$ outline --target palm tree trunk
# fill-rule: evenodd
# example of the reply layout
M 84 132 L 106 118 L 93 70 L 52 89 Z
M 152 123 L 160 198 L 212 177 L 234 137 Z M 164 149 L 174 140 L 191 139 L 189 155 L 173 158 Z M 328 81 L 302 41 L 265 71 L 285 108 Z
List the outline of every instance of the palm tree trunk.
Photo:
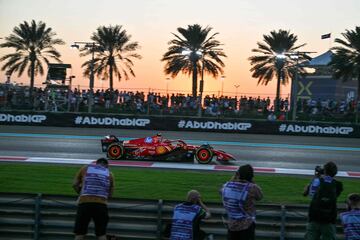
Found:
M 278 77 L 277 82 L 276 91 L 275 106 L 275 113 L 278 113 L 279 112 L 280 102 L 280 92 L 281 76 L 281 71 L 278 71 L 277 76 Z
M 193 68 L 192 83 L 192 95 L 195 99 L 197 95 L 197 74 L 198 76 L 197 71 L 197 65 L 196 61 L 193 61 Z
M 113 89 L 113 66 L 111 63 L 109 66 L 109 81 L 110 87 L 109 85 L 111 92 Z
M 29 94 L 30 94 L 29 98 L 31 99 L 29 99 L 31 106 L 33 102 L 33 92 L 34 84 L 35 68 L 35 60 L 31 60 L 33 59 L 29 60 L 31 61 L 30 68 L 30 85 Z

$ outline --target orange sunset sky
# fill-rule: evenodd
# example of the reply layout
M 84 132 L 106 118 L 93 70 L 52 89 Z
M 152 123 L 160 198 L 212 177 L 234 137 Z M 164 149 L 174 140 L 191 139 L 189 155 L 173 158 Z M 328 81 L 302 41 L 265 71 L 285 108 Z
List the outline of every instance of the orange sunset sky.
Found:
M 275 80 L 267 86 L 257 86 L 257 79 L 253 79 L 249 71 L 250 67 L 248 57 L 252 55 L 251 49 L 256 48 L 257 41 L 262 41 L 262 35 L 267 34 L 272 30 L 284 29 L 289 30 L 298 36 L 298 43 L 308 43 L 302 50 L 318 52 L 313 57 L 327 51 L 335 38 L 340 37 L 343 31 L 360 25 L 360 0 L 354 0 L 272 0 L 225 0 L 221 1 L 209 0 L 184 0 L 180 1 L 166 0 L 131 0 L 127 1 L 119 0 L 113 1 L 77 0 L 0 0 L 0 37 L 3 38 L 11 34 L 13 28 L 25 20 L 43 21 L 56 32 L 58 37 L 65 41 L 66 45 L 56 47 L 61 53 L 63 62 L 72 64 L 72 75 L 76 75 L 73 85 L 88 86 L 89 80 L 82 75 L 81 63 L 85 61 L 88 57 L 80 57 L 78 51 L 69 47 L 75 41 L 89 41 L 92 33 L 101 25 L 122 25 L 132 36 L 132 41 L 138 41 L 142 48 L 138 52 L 143 58 L 135 62 L 134 70 L 137 76 L 129 81 L 114 81 L 114 87 L 120 89 L 147 91 L 150 87 L 156 91 L 165 93 L 166 87 L 171 92 L 191 93 L 191 77 L 186 75 L 179 75 L 167 83 L 167 76 L 163 73 L 164 63 L 159 60 L 168 47 L 168 41 L 173 38 L 171 33 L 175 33 L 177 28 L 197 23 L 203 26 L 212 26 L 212 33 L 219 32 L 217 39 L 224 44 L 223 48 L 228 57 L 224 61 L 226 65 L 224 83 L 220 79 L 214 79 L 209 76 L 205 76 L 205 93 L 218 94 L 222 87 L 225 95 L 235 95 L 235 85 L 239 85 L 238 95 L 258 96 L 274 96 L 275 90 Z M 11 80 L 20 83 L 29 84 L 29 78 L 25 75 L 19 78 L 15 73 Z M 95 87 L 106 87 L 108 83 L 95 78 Z M 35 83 L 38 87 L 45 79 L 45 75 L 36 77 Z M 332 32 L 332 39 L 321 40 L 320 35 Z M 11 51 L 8 49 L 0 49 L 0 57 Z M 282 88 L 282 94 L 286 96 L 289 90 L 289 86 Z M 0 81 L 5 82 L 5 73 L 0 71 Z

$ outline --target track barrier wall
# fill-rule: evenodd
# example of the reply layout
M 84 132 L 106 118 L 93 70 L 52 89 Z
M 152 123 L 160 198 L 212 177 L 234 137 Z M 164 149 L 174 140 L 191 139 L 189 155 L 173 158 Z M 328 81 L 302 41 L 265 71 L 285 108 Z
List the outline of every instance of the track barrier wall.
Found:
M 0 193 L 0 240 L 8 239 L 21 240 L 28 239 L 39 240 L 43 239 L 50 240 L 69 240 L 74 238 L 73 228 L 76 211 L 76 196 L 53 195 L 35 194 Z M 111 199 L 109 203 L 109 211 L 110 219 L 108 227 L 108 234 L 117 236 L 120 239 L 135 240 L 164 239 L 163 232 L 167 223 L 171 220 L 173 207 L 180 202 L 161 200 L 118 199 Z M 289 205 L 257 204 L 257 215 L 256 240 L 270 240 L 274 239 L 291 240 L 297 240 L 304 239 L 304 235 L 306 227 L 307 205 Z M 204 221 L 201 228 L 208 233 L 213 234 L 215 240 L 226 240 L 226 231 L 224 209 L 220 203 L 206 203 L 212 214 L 211 219 Z M 95 239 L 94 234 L 94 229 L 91 222 L 87 239 Z M 343 240 L 342 228 L 338 222 L 337 227 L 338 239 Z M 340 212 L 346 210 L 340 208 Z
M 2 111 L 0 114 L 0 125 L 20 125 L 43 126 L 68 127 L 105 128 L 134 129 L 156 130 L 163 131 L 192 131 L 209 132 L 232 133 L 268 134 L 279 135 L 318 136 L 347 137 L 360 138 L 360 125 L 356 125 L 336 123 L 298 122 L 274 121 L 275 122 L 256 120 L 230 119 L 220 118 L 173 117 L 165 116 L 131 115 L 90 114 L 70 113 L 36 112 L 18 112 L 12 111 L 6 112 Z

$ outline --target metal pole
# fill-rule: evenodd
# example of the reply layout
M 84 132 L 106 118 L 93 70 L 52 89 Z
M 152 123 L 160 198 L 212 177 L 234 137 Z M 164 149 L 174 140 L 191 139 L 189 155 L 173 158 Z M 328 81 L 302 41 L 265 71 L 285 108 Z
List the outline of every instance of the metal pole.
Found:
M 293 84 L 293 95 L 291 100 L 293 103 L 292 116 L 292 120 L 295 121 L 296 121 L 297 103 L 297 92 L 298 78 L 298 74 L 299 68 L 298 70 L 299 60 L 299 55 L 296 60 L 295 72 L 295 76 Z
M 166 78 L 166 95 L 168 95 L 168 92 L 169 88 L 168 90 L 170 78 Z
M 94 56 L 95 46 L 95 42 L 93 42 L 91 46 L 92 56 L 90 68 L 90 83 L 89 85 L 90 91 L 88 99 L 88 112 L 91 113 L 92 111 L 92 107 L 94 98 L 93 94 L 94 82 Z
M 198 115 L 200 118 L 202 115 L 202 97 L 204 85 L 204 56 L 205 55 L 203 52 L 202 57 L 202 69 L 201 73 L 200 88 L 199 100 Z
M 36 196 L 35 201 L 35 210 L 34 227 L 34 240 L 38 240 L 40 237 L 40 233 L 39 235 L 40 229 L 41 213 L 40 214 L 41 206 L 41 202 L 42 194 L 40 193 Z
M 281 219 L 280 234 L 280 240 L 284 240 L 285 238 L 285 234 L 286 234 L 285 230 L 286 218 L 286 209 L 284 205 L 281 205 Z
M 157 217 L 157 239 L 162 239 L 162 216 L 163 204 L 163 200 L 161 199 L 158 200 Z
M 233 86 L 236 88 L 236 95 L 235 93 L 237 99 L 238 91 L 238 87 L 241 86 L 237 84 Z
M 223 91 L 224 87 L 224 79 L 222 77 L 222 82 L 221 95 L 223 96 L 224 95 Z

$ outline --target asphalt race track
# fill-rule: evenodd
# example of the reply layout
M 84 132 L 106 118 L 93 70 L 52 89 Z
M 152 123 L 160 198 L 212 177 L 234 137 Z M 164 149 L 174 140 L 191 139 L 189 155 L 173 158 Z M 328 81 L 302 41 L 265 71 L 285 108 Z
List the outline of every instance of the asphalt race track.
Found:
M 249 163 L 256 167 L 286 168 L 297 169 L 313 169 L 317 165 L 321 165 L 328 161 L 333 161 L 337 163 L 340 171 L 360 171 L 360 139 L 287 136 L 263 135 L 241 134 L 199 133 L 200 132 L 172 132 L 162 132 L 163 137 L 171 139 L 182 139 L 192 144 L 196 144 L 209 143 L 216 148 L 221 149 L 234 155 L 237 160 L 231 164 L 238 165 Z M 0 156 L 9 156 L 63 158 L 94 159 L 104 156 L 100 147 L 100 140 L 102 136 L 109 134 L 113 134 L 121 138 L 135 138 L 139 137 L 150 136 L 157 133 L 156 131 L 105 129 L 41 127 L 13 126 L 8 126 L 0 125 Z

